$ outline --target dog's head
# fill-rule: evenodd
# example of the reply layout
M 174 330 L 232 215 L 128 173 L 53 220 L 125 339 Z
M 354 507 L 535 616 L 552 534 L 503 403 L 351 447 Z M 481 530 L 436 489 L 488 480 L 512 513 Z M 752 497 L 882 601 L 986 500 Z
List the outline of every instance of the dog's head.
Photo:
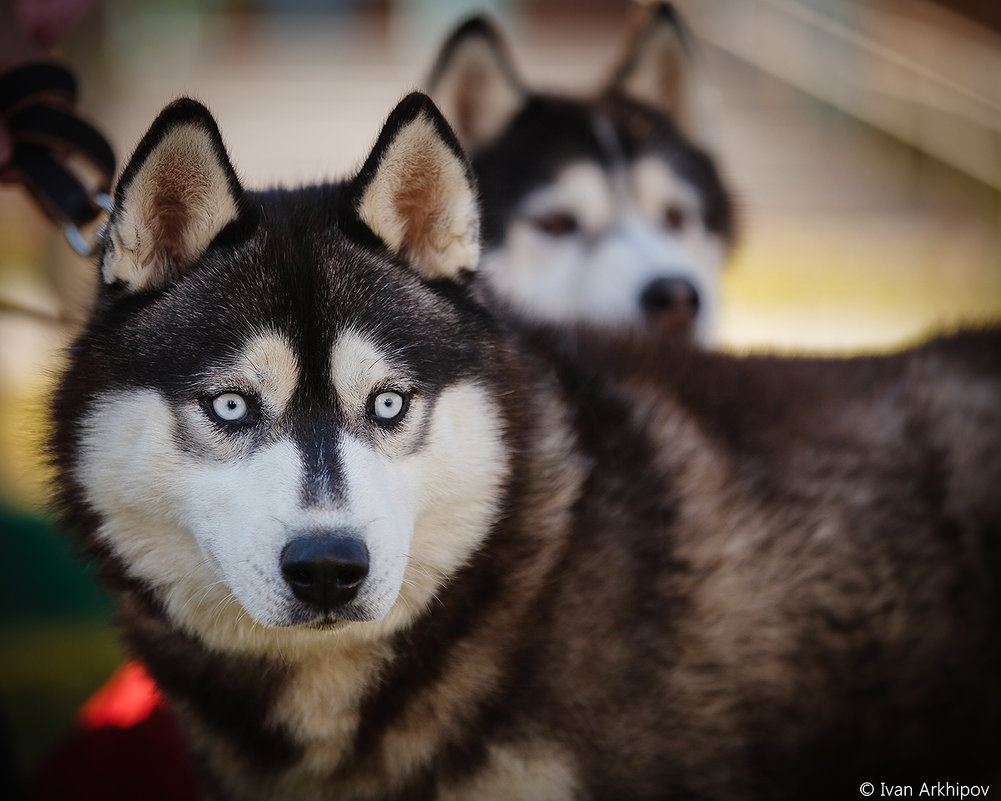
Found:
M 509 358 L 495 349 L 484 313 L 466 298 L 465 285 L 479 255 L 479 218 L 469 169 L 456 139 L 428 97 L 413 94 L 394 109 L 361 172 L 347 183 L 251 194 L 240 186 L 212 116 L 196 102 L 182 99 L 164 110 L 139 145 L 118 184 L 101 262 L 103 289 L 88 329 L 77 342 L 58 397 L 56 442 L 67 500 L 80 518 L 96 520 L 92 537 L 130 581 L 151 592 L 176 622 L 221 647 L 258 647 L 261 627 L 397 626 L 422 610 L 444 581 L 468 560 L 493 518 L 506 475 L 505 416 L 492 383 Z
M 731 200 L 711 158 L 681 132 L 693 117 L 686 35 L 671 6 L 659 5 L 643 18 L 604 90 L 587 100 L 534 93 L 523 84 L 495 27 L 482 18 L 474 18 L 456 30 L 443 46 L 429 80 L 430 90 L 467 149 L 477 176 L 484 209 L 484 257 L 480 271 L 492 291 L 522 316 L 546 322 L 569 323 L 580 321 L 618 328 L 654 325 L 709 339 L 718 303 L 720 273 L 732 243 L 734 228 Z

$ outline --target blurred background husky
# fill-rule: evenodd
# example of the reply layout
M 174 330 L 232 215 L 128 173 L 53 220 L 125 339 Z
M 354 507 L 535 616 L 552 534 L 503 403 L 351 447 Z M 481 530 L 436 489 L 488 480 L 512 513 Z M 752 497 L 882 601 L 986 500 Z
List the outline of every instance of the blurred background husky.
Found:
M 709 342 L 718 312 L 721 271 L 734 239 L 734 207 L 713 160 L 682 132 L 682 126 L 695 127 L 690 38 L 672 5 L 656 4 L 639 21 L 627 48 L 601 91 L 588 98 L 533 92 L 523 83 L 495 27 L 480 16 L 459 27 L 444 45 L 429 79 L 430 92 L 457 132 L 473 163 L 484 211 L 484 256 L 480 268 L 492 293 L 519 315 L 534 321 L 562 324 L 586 322 L 616 329 L 644 327 Z

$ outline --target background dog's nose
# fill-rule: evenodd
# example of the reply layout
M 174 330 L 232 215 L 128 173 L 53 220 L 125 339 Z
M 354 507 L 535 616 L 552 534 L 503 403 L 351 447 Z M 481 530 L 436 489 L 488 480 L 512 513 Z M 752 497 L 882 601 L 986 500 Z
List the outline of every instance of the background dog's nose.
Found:
M 645 287 L 640 300 L 642 308 L 647 315 L 654 316 L 665 315 L 693 319 L 697 316 L 700 304 L 699 294 L 694 285 L 683 277 L 663 277 L 654 280 Z
M 369 554 L 365 545 L 354 533 L 330 533 L 305 536 L 292 541 L 283 549 L 280 559 L 282 574 L 297 598 L 319 611 L 329 612 L 353 599 L 369 570 Z

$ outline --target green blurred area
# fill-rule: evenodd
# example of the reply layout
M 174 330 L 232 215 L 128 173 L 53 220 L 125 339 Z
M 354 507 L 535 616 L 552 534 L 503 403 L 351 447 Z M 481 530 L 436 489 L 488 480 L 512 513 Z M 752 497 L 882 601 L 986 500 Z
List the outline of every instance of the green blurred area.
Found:
M 71 538 L 42 517 L 0 505 L 0 547 L 4 556 L 0 563 L 0 703 L 4 740 L 11 751 L 8 756 L 16 777 L 22 782 L 35 770 L 48 750 L 73 723 L 78 707 L 103 683 L 123 659 L 123 651 L 111 623 L 111 601 L 98 587 L 92 572 L 76 555 Z

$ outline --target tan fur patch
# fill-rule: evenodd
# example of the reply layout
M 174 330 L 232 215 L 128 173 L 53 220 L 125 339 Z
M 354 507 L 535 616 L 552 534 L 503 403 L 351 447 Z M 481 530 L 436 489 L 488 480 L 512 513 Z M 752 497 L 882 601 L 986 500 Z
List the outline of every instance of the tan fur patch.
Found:
M 250 340 L 243 349 L 240 360 L 237 366 L 247 381 L 257 388 L 279 414 L 283 411 L 295 390 L 299 377 L 299 367 L 295 352 L 283 336 L 274 332 L 262 332 Z
M 198 125 L 183 125 L 168 133 L 139 169 L 125 193 L 121 208 L 117 209 L 108 232 L 109 245 L 102 266 L 102 276 L 107 283 L 122 280 L 134 291 L 161 285 L 181 273 L 208 245 L 224 226 L 236 218 L 238 210 L 229 186 L 226 172 L 219 160 L 207 132 Z
M 212 367 L 203 378 L 209 391 L 218 393 L 233 391 L 259 398 L 271 419 L 280 419 L 298 383 L 299 371 L 297 356 L 283 335 L 273 331 L 262 331 L 250 338 L 235 360 Z M 191 432 L 195 432 L 203 445 L 216 459 L 233 460 L 247 453 L 248 443 L 225 435 L 209 422 L 199 404 L 193 403 L 181 411 L 183 421 Z
M 460 271 L 475 269 L 479 254 L 479 222 L 475 196 L 463 163 L 440 138 L 432 122 L 422 114 L 401 129 L 383 155 L 375 177 L 361 198 L 359 213 L 363 221 L 396 253 L 409 260 L 418 271 L 427 278 L 454 278 Z
M 351 744 L 359 723 L 358 701 L 369 687 L 379 680 L 380 666 L 388 656 L 388 650 L 382 640 L 363 640 L 343 631 L 326 651 L 309 655 L 297 665 L 289 682 L 283 686 L 281 696 L 274 707 L 273 722 L 289 731 L 306 752 L 296 770 L 316 777 L 331 773 L 338 767 Z
M 544 742 L 533 742 L 519 745 L 491 746 L 486 765 L 470 779 L 460 784 L 445 789 L 439 793 L 438 801 L 462 801 L 467 798 L 482 801 L 507 801 L 511 799 L 532 799 L 536 801 L 568 801 L 578 797 L 574 763 L 571 757 L 555 744 Z
M 260 398 L 275 418 L 280 416 L 294 393 L 299 379 L 299 367 L 297 355 L 285 336 L 273 330 L 262 329 L 249 338 L 236 358 L 210 368 L 204 378 L 205 384 L 214 385 L 218 392 L 229 390 L 252 393 Z
M 386 354 L 369 338 L 353 330 L 346 330 L 339 335 L 331 354 L 331 372 L 333 386 L 342 404 L 349 409 L 363 409 L 373 388 L 389 381 L 399 381 L 401 377 L 401 368 L 389 362 Z
M 341 404 L 354 426 L 369 427 L 366 417 L 369 411 L 370 395 L 377 391 L 393 390 L 407 393 L 414 378 L 402 359 L 394 359 L 392 351 L 384 351 L 368 337 L 352 330 L 346 330 L 339 336 L 331 354 L 331 371 L 333 387 Z M 425 398 L 418 394 L 411 397 L 408 410 L 402 422 L 390 432 L 378 431 L 374 439 L 376 448 L 388 459 L 398 458 L 412 449 L 420 432 L 420 425 L 428 409 Z
M 387 731 L 380 744 L 381 760 L 390 775 L 400 778 L 412 776 L 418 769 L 430 761 L 461 722 L 475 717 L 476 705 L 492 691 L 501 676 L 501 661 L 496 652 L 479 644 L 468 643 L 458 647 L 444 672 L 444 680 L 434 684 L 411 704 L 399 724 Z M 433 726 L 428 725 L 429 721 L 435 721 Z

